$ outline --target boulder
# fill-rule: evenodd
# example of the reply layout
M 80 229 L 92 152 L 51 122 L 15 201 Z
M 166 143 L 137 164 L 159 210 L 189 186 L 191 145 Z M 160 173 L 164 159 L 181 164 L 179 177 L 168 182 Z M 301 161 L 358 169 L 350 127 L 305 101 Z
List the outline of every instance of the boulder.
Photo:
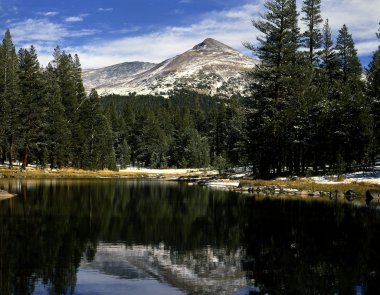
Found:
M 0 200 L 3 200 L 13 198 L 15 195 L 3 190 L 0 190 Z
M 372 189 L 366 191 L 366 203 L 368 204 L 373 200 L 375 200 L 380 201 L 380 190 Z
M 319 197 L 320 195 L 320 193 L 318 192 L 307 190 L 302 190 L 297 192 L 296 191 L 296 195 L 303 197 Z
M 351 201 L 359 197 L 359 195 L 353 191 L 351 190 L 349 190 L 345 192 L 345 198 L 349 201 Z

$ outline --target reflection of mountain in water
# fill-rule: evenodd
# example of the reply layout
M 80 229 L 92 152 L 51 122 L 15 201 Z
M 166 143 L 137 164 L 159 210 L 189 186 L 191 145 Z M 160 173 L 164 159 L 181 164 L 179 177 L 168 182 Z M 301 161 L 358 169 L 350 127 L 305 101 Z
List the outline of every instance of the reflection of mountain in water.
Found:
M 140 245 L 130 246 L 126 246 L 122 244 L 110 244 L 102 243 L 98 246 L 96 257 L 92 262 L 85 261 L 81 262 L 83 267 L 96 269 L 104 273 L 126 279 L 145 279 L 150 277 L 167 282 L 176 287 L 190 294 L 232 294 L 250 283 L 247 278 L 242 266 L 242 260 L 245 255 L 245 251 L 241 249 L 228 253 L 223 249 L 213 249 L 209 247 L 197 251 L 185 252 L 173 251 L 169 249 L 162 243 L 157 246 L 146 246 Z

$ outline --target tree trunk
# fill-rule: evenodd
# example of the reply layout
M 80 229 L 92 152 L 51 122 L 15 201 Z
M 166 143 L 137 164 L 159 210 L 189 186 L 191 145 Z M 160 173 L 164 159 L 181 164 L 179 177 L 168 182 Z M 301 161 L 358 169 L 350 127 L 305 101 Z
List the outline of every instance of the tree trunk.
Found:
M 28 164 L 29 148 L 27 145 L 24 150 L 23 158 L 22 167 L 23 169 L 27 169 L 26 168 Z
M 4 164 L 6 159 L 6 147 L 2 146 L 0 148 L 0 155 L 1 153 L 0 157 L 1 155 L 0 162 L 2 164 Z
M 8 153 L 9 161 L 9 168 L 13 168 L 13 153 L 14 145 L 13 140 L 14 142 L 13 135 L 14 134 L 10 135 L 9 140 L 9 149 Z

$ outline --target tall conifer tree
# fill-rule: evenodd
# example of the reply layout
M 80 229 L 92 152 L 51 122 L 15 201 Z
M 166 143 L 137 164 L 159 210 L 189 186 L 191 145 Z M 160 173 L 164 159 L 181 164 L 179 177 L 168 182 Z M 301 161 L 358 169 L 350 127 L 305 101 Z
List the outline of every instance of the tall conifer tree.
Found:
M 307 26 L 307 30 L 303 34 L 303 41 L 304 45 L 308 50 L 310 64 L 315 65 L 317 58 L 317 49 L 320 48 L 322 40 L 322 36 L 321 32 L 320 27 L 323 21 L 321 14 L 321 0 L 304 0 L 303 3 L 302 11 L 304 15 L 302 19 L 306 26 Z
M 371 125 L 372 127 L 372 117 L 370 114 L 370 107 L 367 100 L 364 95 L 364 84 L 362 80 L 362 69 L 353 38 L 344 24 L 337 38 L 336 50 L 339 63 L 339 75 L 337 80 L 336 99 L 333 125 L 335 128 L 334 134 L 336 134 L 333 145 L 335 158 L 335 162 L 341 158 L 346 163 L 346 169 L 358 168 L 353 167 L 368 161 L 370 152 L 370 140 L 372 136 Z
M 41 137 L 42 128 L 44 124 L 46 112 L 46 105 L 42 90 L 43 83 L 42 78 L 42 74 L 35 49 L 32 45 L 29 50 L 25 49 L 20 49 L 19 54 L 20 72 L 20 93 L 21 95 L 18 107 L 20 124 L 18 131 L 22 156 L 22 166 L 24 169 L 28 165 L 30 154 L 32 149 L 36 150 L 43 148 L 41 142 L 37 142 Z
M 18 70 L 19 66 L 16 51 L 12 41 L 12 38 L 9 30 L 7 30 L 1 46 L 0 67 L 3 71 L 0 71 L 0 128 L 0 135 L 2 138 L 2 149 L 3 159 L 7 153 L 9 163 L 9 167 L 13 167 L 13 165 L 15 154 L 15 145 L 16 139 L 15 132 L 16 128 L 19 124 L 17 111 L 18 113 L 19 93 L 19 83 Z
M 83 132 L 79 120 L 79 112 L 81 107 L 85 100 L 85 94 L 81 74 L 81 68 L 78 56 L 73 59 L 71 55 L 63 52 L 57 47 L 54 52 L 54 56 L 53 65 L 54 65 L 59 83 L 62 101 L 65 109 L 65 115 L 70 129 L 71 139 L 71 146 L 70 151 L 72 164 L 76 167 L 80 167 L 82 147 L 84 141 Z
M 265 3 L 267 11 L 260 20 L 254 20 L 253 25 L 262 35 L 258 37 L 258 47 L 248 43 L 246 47 L 252 50 L 262 60 L 252 74 L 253 84 L 253 94 L 248 103 L 247 125 L 250 157 L 261 175 L 267 175 L 272 171 L 281 172 L 283 165 L 283 160 L 284 132 L 285 125 L 283 121 L 284 112 L 295 99 L 294 95 L 297 87 L 295 81 L 299 71 L 298 66 L 299 31 L 297 21 L 296 1 L 290 0 L 270 0 Z
M 372 112 L 374 118 L 373 125 L 374 134 L 373 143 L 372 162 L 375 162 L 376 158 L 380 156 L 380 44 L 372 56 L 372 59 L 367 70 L 367 93 L 370 99 Z M 379 31 L 376 35 L 380 42 L 380 22 L 379 24 Z
M 46 138 L 46 144 L 48 152 L 48 158 L 51 168 L 60 168 L 68 164 L 70 152 L 71 140 L 71 135 L 65 115 L 65 109 L 62 103 L 61 93 L 57 77 L 54 69 L 50 63 L 49 63 L 44 73 L 44 96 L 48 106 L 46 118 L 45 134 Z
M 352 82 L 361 78 L 362 72 L 361 64 L 360 63 L 352 36 L 349 32 L 347 27 L 345 24 L 339 31 L 338 35 L 335 49 L 336 49 L 341 70 L 342 78 L 345 83 Z
M 80 110 L 79 122 L 84 134 L 82 148 L 81 166 L 79 167 L 86 169 L 102 169 L 107 168 L 112 169 L 116 169 L 115 154 L 113 145 L 112 130 L 111 126 L 105 115 L 101 111 L 100 99 L 96 91 L 92 90 L 89 96 L 82 103 Z

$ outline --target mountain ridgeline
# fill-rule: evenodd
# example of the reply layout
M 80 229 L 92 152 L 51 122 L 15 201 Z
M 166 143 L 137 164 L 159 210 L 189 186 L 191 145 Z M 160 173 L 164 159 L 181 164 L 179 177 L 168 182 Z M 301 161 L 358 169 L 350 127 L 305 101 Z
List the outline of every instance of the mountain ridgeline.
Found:
M 69 54 L 56 47 L 51 63 L 45 68 L 40 68 L 35 48 L 15 50 L 10 33 L 6 32 L 0 51 L 0 162 L 11 167 L 17 163 L 24 168 L 31 163 L 44 167 L 71 167 L 87 169 L 116 169 L 134 165 L 156 168 L 174 167 L 183 168 L 212 166 L 222 171 L 230 167 L 251 167 L 255 175 L 262 177 L 284 174 L 306 175 L 312 173 L 337 173 L 374 167 L 380 155 L 380 45 L 375 52 L 363 78 L 363 71 L 352 36 L 347 26 L 343 25 L 334 41 L 328 20 L 323 21 L 320 10 L 321 0 L 304 0 L 301 19 L 307 30 L 300 32 L 295 0 L 268 0 L 266 4 L 267 12 L 252 24 L 261 34 L 257 44 L 245 43 L 261 61 L 256 61 L 213 39 L 207 39 L 186 52 L 159 64 L 137 62 L 120 64 L 101 69 L 82 71 L 78 56 Z M 380 29 L 376 36 L 380 39 Z
M 85 87 L 89 92 L 94 87 L 100 95 L 110 94 L 127 95 L 131 93 L 135 93 L 139 95 L 162 95 L 167 97 L 171 91 L 185 89 L 212 96 L 216 95 L 225 97 L 229 97 L 234 94 L 247 94 L 249 87 L 249 80 L 247 76 L 247 72 L 252 71 L 259 62 L 246 56 L 226 45 L 216 40 L 209 38 L 184 53 L 155 65 L 150 63 L 135 62 L 122 64 L 90 71 L 84 71 L 83 76 L 83 80 Z

